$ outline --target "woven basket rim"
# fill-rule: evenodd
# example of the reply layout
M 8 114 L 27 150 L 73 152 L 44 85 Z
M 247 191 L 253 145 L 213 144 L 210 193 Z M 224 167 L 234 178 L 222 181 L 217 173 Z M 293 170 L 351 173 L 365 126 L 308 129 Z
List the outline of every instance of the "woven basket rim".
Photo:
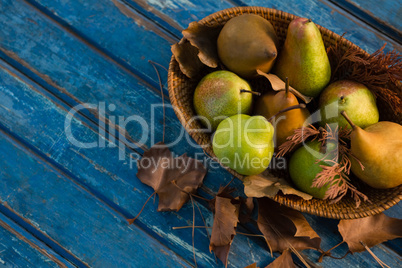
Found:
M 297 210 L 303 212 L 327 218 L 340 219 L 352 219 L 372 216 L 384 211 L 397 204 L 402 198 L 402 185 L 392 189 L 398 193 L 381 203 L 373 205 L 361 211 L 357 212 L 351 207 L 346 205 L 342 206 L 339 204 L 335 206 L 330 204 L 328 200 L 322 200 L 314 198 L 311 200 L 301 200 L 297 197 L 288 195 L 284 195 L 280 192 L 272 199 L 281 204 Z M 255 6 L 248 7 L 233 7 L 216 12 L 200 20 L 199 23 L 209 25 L 215 23 L 219 24 L 219 20 L 226 20 L 234 14 L 235 16 L 246 13 L 250 13 L 262 15 L 268 14 L 278 18 L 288 18 L 292 19 L 300 17 L 295 15 L 275 9 Z M 190 128 L 188 116 L 180 110 L 181 104 L 179 101 L 174 85 L 176 80 L 175 73 L 178 67 L 178 63 L 173 55 L 169 64 L 168 77 L 168 87 L 169 97 L 172 105 L 179 108 L 174 110 L 180 122 L 193 139 L 201 146 L 206 144 L 204 139 Z M 368 53 L 348 40 L 337 34 L 317 24 L 316 24 L 324 38 L 324 34 L 328 36 L 336 41 L 341 40 L 343 47 L 353 47 L 359 49 L 363 54 L 368 56 Z M 229 168 L 223 166 L 227 171 L 241 180 L 245 177 Z M 213 157 L 215 156 L 211 148 L 203 149 L 206 154 Z

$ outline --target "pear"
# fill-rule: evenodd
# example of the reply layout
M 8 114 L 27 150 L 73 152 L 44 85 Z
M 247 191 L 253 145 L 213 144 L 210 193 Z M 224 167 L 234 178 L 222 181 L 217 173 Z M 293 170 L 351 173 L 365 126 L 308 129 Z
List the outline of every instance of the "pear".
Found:
M 329 164 L 323 160 L 333 159 L 337 151 L 337 143 L 328 141 L 324 146 L 318 141 L 311 141 L 306 143 L 292 154 L 289 163 L 289 174 L 292 181 L 296 186 L 300 190 L 311 195 L 316 198 L 324 199 L 327 191 L 330 187 L 332 185 L 328 183 L 321 187 L 312 187 L 313 182 L 317 175 L 319 173 L 323 170 L 322 166 L 329 166 Z
M 260 115 L 266 117 L 267 119 L 275 113 L 272 108 L 273 108 L 274 98 L 276 94 L 276 92 L 272 90 L 265 92 L 262 96 L 261 96 L 256 99 L 256 102 L 254 106 L 253 114 L 258 115 Z
M 349 80 L 340 80 L 332 83 L 323 90 L 319 98 L 319 103 L 321 118 L 320 124 L 324 127 L 327 124 L 337 123 L 340 127 L 351 127 L 340 113 L 342 111 L 346 112 L 355 125 L 364 128 L 379 121 L 379 112 L 376 103 L 376 99 L 373 93 L 363 84 Z
M 267 73 L 271 70 L 277 56 L 277 52 L 278 40 L 276 34 L 272 25 L 269 21 L 258 15 L 252 14 L 245 14 L 232 18 L 225 24 L 220 33 L 217 40 L 217 45 L 218 55 L 223 64 L 231 71 L 246 79 L 257 76 L 257 69 Z
M 402 126 L 394 122 L 382 121 L 369 126 L 363 129 L 353 123 L 343 110 L 341 113 L 352 127 L 351 138 L 351 170 L 357 177 L 369 185 L 374 188 L 386 189 L 396 187 L 402 184 Z M 364 168 L 361 167 L 360 163 L 362 164 Z M 359 163 L 356 158 L 361 162 Z
M 255 175 L 261 173 L 268 167 L 273 155 L 274 145 L 272 138 L 274 133 L 274 127 L 263 116 L 251 116 L 242 114 L 238 114 L 227 118 L 220 123 L 213 137 L 213 150 L 216 155 L 222 164 L 231 168 L 243 175 Z
M 331 71 L 330 64 L 322 38 L 321 34 L 318 28 L 310 19 L 302 18 L 298 18 L 291 21 L 289 25 L 287 34 L 283 48 L 280 52 L 275 66 L 272 72 L 283 80 L 288 77 L 290 81 L 290 85 L 304 95 L 316 98 L 329 82 L 331 75 Z
M 196 87 L 193 98 L 193 104 L 196 112 L 200 117 L 202 123 L 207 127 L 212 130 L 216 129 L 220 122 L 227 117 L 240 113 L 245 114 L 251 113 L 253 99 L 252 98 L 252 94 L 259 94 L 259 93 L 252 91 L 248 82 L 232 72 L 224 70 L 221 70 L 210 73 L 203 77 Z
M 275 94 L 270 92 L 265 94 L 259 98 L 256 103 L 255 113 L 263 116 L 268 119 L 277 114 L 282 110 L 289 107 L 294 106 L 299 104 L 298 100 L 293 93 L 289 92 L 289 81 L 290 80 L 286 79 L 286 85 L 285 90 L 280 91 Z M 294 109 L 280 114 L 274 118 L 273 123 L 275 130 L 275 142 L 276 140 L 275 147 L 278 147 L 286 141 L 286 138 L 294 134 L 294 130 L 300 128 L 306 123 L 308 123 L 308 119 L 310 115 L 309 111 L 305 108 L 301 108 L 299 109 Z

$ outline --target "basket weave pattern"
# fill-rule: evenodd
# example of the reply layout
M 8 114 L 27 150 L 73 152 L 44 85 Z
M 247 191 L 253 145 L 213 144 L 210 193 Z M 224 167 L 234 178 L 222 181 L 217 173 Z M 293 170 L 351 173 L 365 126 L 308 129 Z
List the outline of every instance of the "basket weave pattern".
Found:
M 315 199 L 309 200 L 304 200 L 296 196 L 277 194 L 274 200 L 281 204 L 295 209 L 299 211 L 329 218 L 342 219 L 352 219 L 375 215 L 385 210 L 398 203 L 402 198 L 402 185 L 392 189 L 380 190 L 370 188 L 364 191 L 371 202 L 364 202 L 356 209 L 354 199 L 346 197 L 336 204 L 331 204 L 326 200 Z M 186 77 L 181 71 L 177 62 L 173 55 L 169 66 L 168 79 L 169 96 L 172 104 L 176 107 L 175 111 L 181 123 L 191 136 L 203 149 L 210 157 L 215 157 L 211 144 L 211 138 L 209 134 L 198 131 L 203 128 L 199 121 L 191 119 L 196 115 L 193 106 L 193 94 L 198 81 Z M 273 9 L 258 7 L 235 7 L 218 12 L 208 16 L 200 21 L 200 23 L 209 26 L 215 26 L 222 25 L 227 22 L 230 18 L 243 14 L 251 13 L 259 15 L 271 22 L 282 45 L 286 37 L 288 25 L 297 16 L 284 12 Z M 337 44 L 338 40 L 342 39 L 342 44 L 341 49 L 345 51 L 352 46 L 361 50 L 354 44 L 329 30 L 317 25 L 321 32 L 324 43 L 326 47 Z M 382 120 L 388 120 L 401 123 L 402 119 L 396 117 L 386 104 L 382 103 L 377 103 L 382 115 Z M 226 167 L 226 169 L 232 174 L 241 179 L 245 177 Z M 367 52 L 361 51 L 367 55 Z

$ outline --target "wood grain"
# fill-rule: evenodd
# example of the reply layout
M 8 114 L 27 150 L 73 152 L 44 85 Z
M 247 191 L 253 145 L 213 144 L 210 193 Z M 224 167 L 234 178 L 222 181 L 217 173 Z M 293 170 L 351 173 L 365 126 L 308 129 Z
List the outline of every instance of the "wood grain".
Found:
M 402 43 L 402 0 L 381 0 L 377 1 L 369 0 L 342 0 L 336 1 L 330 0 L 331 2 L 357 17 L 378 30 L 378 31 L 383 33 L 394 39 L 397 42 Z M 372 8 L 377 6 L 380 8 Z
M 42 267 L 75 267 L 70 263 L 68 262 L 40 241 L 27 232 L 11 220 L 0 213 L 0 267 L 31 267 L 35 265 Z
M 183 260 L 155 239 L 146 234 L 142 229 L 136 226 L 128 227 L 124 218 L 115 213 L 100 202 L 93 198 L 91 194 L 79 187 L 64 175 L 56 170 L 8 137 L 0 132 L 0 149 L 8 154 L 1 156 L 2 169 L 0 197 L 1 202 L 13 208 L 15 212 L 27 219 L 41 231 L 52 237 L 57 237 L 60 244 L 92 266 L 104 266 L 111 267 L 117 263 L 126 267 L 133 265 L 138 267 L 143 265 L 156 266 L 161 263 L 169 267 L 189 267 Z

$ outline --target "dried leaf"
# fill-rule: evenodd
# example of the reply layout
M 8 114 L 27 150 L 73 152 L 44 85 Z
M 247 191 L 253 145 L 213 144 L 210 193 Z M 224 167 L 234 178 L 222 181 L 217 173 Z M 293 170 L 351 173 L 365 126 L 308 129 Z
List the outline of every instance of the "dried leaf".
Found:
M 311 227 L 301 213 L 290 208 L 281 205 L 267 198 L 259 198 L 258 201 L 259 206 L 257 223 L 260 230 L 263 234 L 270 249 L 271 253 L 277 251 L 282 252 L 289 248 L 296 250 L 311 249 L 315 249 L 319 250 L 320 248 L 321 239 Z
M 138 171 L 137 176 L 143 183 L 148 185 L 153 188 L 159 197 L 158 211 L 165 211 L 174 210 L 178 211 L 189 199 L 189 194 L 194 192 L 201 186 L 203 179 L 206 174 L 206 169 L 200 161 L 188 157 L 184 155 L 174 158 L 166 145 L 160 142 L 156 144 L 146 152 L 138 163 Z
M 204 66 L 198 57 L 199 52 L 197 48 L 191 45 L 189 41 L 183 38 L 179 43 L 174 44 L 171 48 L 171 50 L 176 59 L 183 74 L 190 78 L 197 78 L 200 74 Z
M 214 251 L 216 255 L 222 262 L 226 267 L 227 263 L 227 260 L 231 244 L 236 233 L 236 228 L 239 221 L 239 213 L 240 203 L 238 199 L 216 196 L 215 201 L 215 212 L 214 219 L 211 236 L 210 247 L 209 245 L 210 251 Z
M 221 260 L 225 267 L 227 267 L 228 253 L 229 255 L 230 247 L 231 246 L 229 243 L 228 245 L 218 246 L 213 246 L 213 248 L 211 249 L 211 245 L 210 247 L 210 251 L 211 250 L 213 250 L 216 256 Z
M 313 198 L 311 195 L 307 194 L 296 189 L 291 186 L 285 179 L 276 177 L 269 173 L 267 174 L 262 174 L 250 176 L 245 177 L 243 182 L 244 186 L 244 193 L 249 197 L 254 197 L 258 198 L 265 197 L 274 198 L 276 194 L 280 191 L 286 195 L 295 195 L 300 197 L 305 200 L 309 200 Z
M 252 263 L 254 264 L 251 264 L 243 268 L 259 268 L 257 265 L 257 263 Z
M 252 221 L 253 220 L 252 215 L 254 208 L 254 201 L 253 203 L 254 198 L 250 197 L 246 198 L 240 198 L 241 205 L 240 206 L 240 212 L 239 219 L 240 223 L 244 224 Z
M 254 209 L 254 204 L 253 200 L 255 200 L 251 197 L 247 197 L 249 198 L 246 198 L 242 204 L 243 206 L 244 204 L 245 209 L 247 213 L 247 214 L 251 214 Z
M 206 26 L 201 24 L 197 22 L 191 22 L 188 27 L 188 28 L 182 31 L 183 36 L 190 42 L 192 46 L 196 47 L 199 51 L 198 56 L 201 62 L 209 67 L 214 68 L 218 67 L 219 60 L 217 50 L 217 39 L 220 32 L 223 26 L 213 27 Z
M 281 145 L 280 144 L 278 153 L 275 157 L 282 157 L 293 150 L 296 147 L 304 142 L 309 138 L 312 137 L 312 141 L 319 137 L 317 136 L 320 134 L 320 130 L 316 129 L 313 125 L 310 125 L 306 127 L 302 127 L 294 130 L 294 134 L 291 136 L 287 137 L 287 141 Z
M 391 218 L 382 213 L 376 214 L 378 215 L 358 219 L 348 220 L 341 220 L 338 225 L 338 228 L 344 240 L 348 245 L 351 252 L 360 252 L 366 250 L 361 241 L 369 247 L 372 247 L 386 241 L 402 237 L 402 219 Z
M 285 89 L 285 82 L 277 76 L 273 74 L 269 73 L 268 75 L 267 73 L 260 71 L 262 70 L 257 69 L 257 73 L 262 76 L 266 78 L 270 81 L 272 88 L 275 91 L 280 91 Z M 297 97 L 303 100 L 306 104 L 312 101 L 313 98 L 304 95 L 295 89 L 293 87 L 289 86 L 289 91 L 291 92 Z
M 215 214 L 216 200 L 217 196 L 222 197 L 230 199 L 234 199 L 232 195 L 232 194 L 235 190 L 234 188 L 228 187 L 224 186 L 226 187 L 221 186 L 218 191 L 215 197 L 215 198 L 209 200 L 208 203 L 209 207 L 214 214 Z
M 293 261 L 292 257 L 291 252 L 288 248 L 287 250 L 283 251 L 282 255 L 275 259 L 272 263 L 265 267 L 268 268 L 296 268 L 296 266 Z

